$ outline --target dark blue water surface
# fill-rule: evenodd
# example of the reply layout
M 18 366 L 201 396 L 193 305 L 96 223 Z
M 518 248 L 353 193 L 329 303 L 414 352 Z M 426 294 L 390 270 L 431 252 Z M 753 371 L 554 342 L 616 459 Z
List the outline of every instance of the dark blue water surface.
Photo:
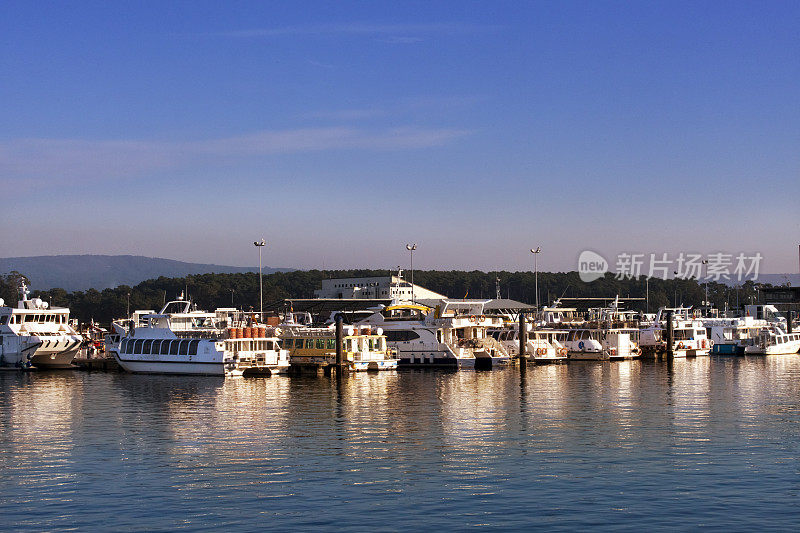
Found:
M 702 358 L 663 363 L 644 362 L 584 363 L 477 372 L 412 371 L 355 375 L 232 379 L 72 372 L 0 373 L 0 529 L 7 530 L 287 530 L 574 529 L 653 530 L 661 529 L 790 530 L 800 529 L 800 355 L 759 358 Z

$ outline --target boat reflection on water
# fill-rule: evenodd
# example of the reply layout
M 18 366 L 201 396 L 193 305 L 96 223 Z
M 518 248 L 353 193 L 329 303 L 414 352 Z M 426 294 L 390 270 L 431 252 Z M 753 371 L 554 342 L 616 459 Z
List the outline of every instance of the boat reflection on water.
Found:
M 567 365 L 512 367 L 490 372 L 416 370 L 393 372 L 227 379 L 211 377 L 81 373 L 0 373 L 0 469 L 5 483 L 0 512 L 7 522 L 29 529 L 103 529 L 113 508 L 113 529 L 249 529 L 262 518 L 284 529 L 354 529 L 401 522 L 404 528 L 469 528 L 483 524 L 508 529 L 544 519 L 579 528 L 622 522 L 646 530 L 656 512 L 662 524 L 689 530 L 711 522 L 732 528 L 766 522 L 789 531 L 795 499 L 797 448 L 800 432 L 800 357 L 721 358 L 711 357 L 667 361 L 573 362 Z

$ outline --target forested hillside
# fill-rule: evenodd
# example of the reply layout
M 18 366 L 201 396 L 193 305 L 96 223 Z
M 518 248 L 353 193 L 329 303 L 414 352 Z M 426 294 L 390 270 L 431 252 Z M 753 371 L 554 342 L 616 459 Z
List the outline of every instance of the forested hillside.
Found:
M 184 291 L 200 308 L 209 309 L 226 306 L 248 309 L 258 307 L 259 287 L 258 273 L 233 273 L 229 274 L 205 274 L 171 278 L 163 277 L 148 280 L 131 287 L 124 285 L 111 289 L 68 292 L 62 289 L 34 291 L 33 295 L 48 301 L 53 305 L 70 307 L 73 316 L 83 322 L 91 319 L 103 323 L 126 316 L 127 310 L 146 309 L 159 310 L 165 299 L 172 299 Z M 495 281 L 499 276 L 502 297 L 534 303 L 534 272 L 415 271 L 414 283 L 454 298 L 492 298 L 496 295 Z M 590 283 L 581 282 L 576 272 L 562 273 L 539 272 L 540 303 L 550 302 L 559 297 L 645 297 L 646 286 L 644 278 L 619 280 L 611 274 Z M 312 270 L 272 273 L 263 276 L 265 304 L 289 298 L 312 298 L 314 290 L 320 288 L 322 279 L 333 278 L 390 275 L 387 270 L 349 270 L 327 271 Z M 649 283 L 651 312 L 661 306 L 679 304 L 699 306 L 705 297 L 705 286 L 694 280 L 669 280 L 651 279 Z M 708 284 L 709 300 L 719 307 L 735 307 L 737 300 L 741 305 L 750 298 L 758 298 L 754 282 L 747 282 L 739 289 L 713 282 Z M 15 305 L 17 298 L 17 272 L 0 276 L 0 295 L 8 305 Z M 644 310 L 644 302 L 632 302 L 627 308 Z

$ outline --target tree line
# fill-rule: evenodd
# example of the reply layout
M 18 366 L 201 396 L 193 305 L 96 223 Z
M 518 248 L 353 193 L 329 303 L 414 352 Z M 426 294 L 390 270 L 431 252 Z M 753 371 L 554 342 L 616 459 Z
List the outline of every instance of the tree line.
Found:
M 124 285 L 99 291 L 94 289 L 70 292 L 58 288 L 34 291 L 31 296 L 40 298 L 55 306 L 70 308 L 72 317 L 83 323 L 92 321 L 103 324 L 128 316 L 131 311 L 144 309 L 159 310 L 164 303 L 183 293 L 202 309 L 233 307 L 246 310 L 257 309 L 259 305 L 259 277 L 257 273 L 210 273 L 176 278 L 161 277 L 144 281 L 132 287 Z M 677 279 L 667 280 L 652 278 L 648 282 L 644 276 L 631 279 L 617 279 L 611 272 L 589 284 L 581 281 L 577 272 L 556 273 L 538 272 L 539 301 L 542 306 L 560 298 L 611 298 L 615 296 L 644 299 L 649 291 L 649 312 L 655 312 L 660 306 L 690 305 L 699 307 L 706 298 L 720 309 L 741 307 L 746 303 L 759 301 L 758 285 L 750 280 L 734 288 L 718 282 L 703 283 L 693 279 Z M 414 280 L 416 284 L 452 298 L 494 298 L 496 294 L 496 279 L 500 279 L 500 296 L 530 304 L 535 302 L 536 277 L 533 272 L 431 271 L 414 271 Z M 271 273 L 263 275 L 263 295 L 265 306 L 277 304 L 288 298 L 313 298 L 323 279 L 386 276 L 393 274 L 385 270 L 314 270 Z M 0 297 L 10 306 L 16 305 L 20 277 L 25 276 L 17 271 L 0 276 Z M 626 302 L 626 309 L 646 311 L 647 301 Z

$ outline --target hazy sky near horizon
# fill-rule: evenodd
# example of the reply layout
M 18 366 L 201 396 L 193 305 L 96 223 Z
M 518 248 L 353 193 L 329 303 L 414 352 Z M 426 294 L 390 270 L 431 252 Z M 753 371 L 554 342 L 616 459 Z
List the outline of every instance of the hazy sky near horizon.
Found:
M 416 268 L 530 270 L 533 262 L 529 249 L 538 245 L 540 270 L 574 270 L 581 250 L 595 250 L 612 261 L 616 253 L 762 253 L 762 272 L 798 271 L 800 159 L 800 2 L 95 2 L 61 3 L 6 1 L 0 23 L 0 180 L 4 194 L 0 256 L 90 253 L 158 256 L 194 262 L 257 265 L 256 238 L 266 238 L 265 266 L 311 268 L 391 267 L 409 263 L 405 243 L 417 242 Z

